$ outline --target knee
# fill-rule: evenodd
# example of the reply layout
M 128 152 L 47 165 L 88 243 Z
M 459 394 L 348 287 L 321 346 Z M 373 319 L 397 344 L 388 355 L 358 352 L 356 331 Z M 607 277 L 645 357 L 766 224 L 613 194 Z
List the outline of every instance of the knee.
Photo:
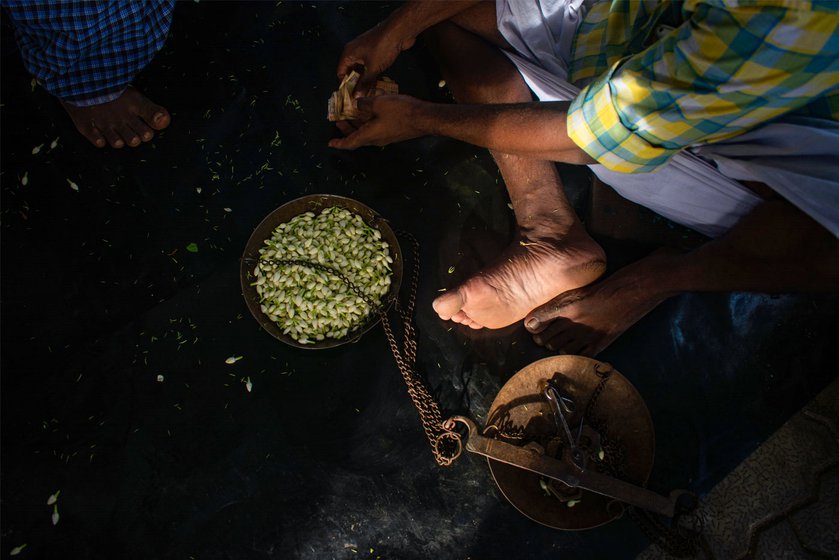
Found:
M 460 29 L 450 21 L 446 20 L 438 23 L 430 27 L 421 33 L 419 37 L 436 57 L 438 57 L 452 51 L 459 42 Z
M 490 104 L 501 103 L 520 103 L 529 102 L 533 100 L 529 89 L 514 66 L 499 48 L 464 30 L 452 22 L 446 21 L 437 24 L 424 32 L 422 36 L 427 46 L 437 61 L 455 99 L 460 103 Z

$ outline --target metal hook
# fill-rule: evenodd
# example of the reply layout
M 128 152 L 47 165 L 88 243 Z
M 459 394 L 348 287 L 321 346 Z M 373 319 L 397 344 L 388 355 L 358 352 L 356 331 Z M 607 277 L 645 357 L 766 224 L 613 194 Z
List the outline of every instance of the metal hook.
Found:
M 570 448 L 572 461 L 580 470 L 584 470 L 585 466 L 583 456 L 578 450 L 577 445 L 582 429 L 582 421 L 579 428 L 577 438 L 573 437 L 563 410 L 569 414 L 573 413 L 576 409 L 576 405 L 574 400 L 560 392 L 553 380 L 546 380 L 543 395 L 551 405 L 554 413 L 554 418 L 558 431 L 564 431 Z

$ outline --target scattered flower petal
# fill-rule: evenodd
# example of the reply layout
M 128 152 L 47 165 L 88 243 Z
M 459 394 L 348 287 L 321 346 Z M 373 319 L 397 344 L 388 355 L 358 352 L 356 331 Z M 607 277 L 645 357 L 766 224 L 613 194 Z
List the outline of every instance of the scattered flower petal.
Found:
M 66 179 L 71 189 L 72 189 L 77 192 L 79 191 L 79 186 L 74 182 L 68 178 L 69 179 Z
M 47 503 L 47 505 L 52 505 L 56 504 L 59 495 L 61 491 L 59 490 L 53 494 L 49 496 Z
M 55 526 L 59 522 L 60 516 L 57 509 L 57 505 L 58 504 L 54 505 L 54 509 L 51 517 L 52 525 Z
M 158 374 L 157 377 L 157 381 L 161 383 L 164 382 L 165 378 L 163 374 Z
M 57 147 L 58 143 L 60 137 L 55 137 L 57 138 L 53 140 L 50 145 L 50 149 L 54 149 Z
M 225 206 L 224 211 L 228 213 L 232 212 L 232 208 L 226 207 Z
M 27 173 L 26 171 L 21 179 L 21 183 L 24 187 L 25 186 L 28 184 L 28 170 Z
M 441 88 L 445 87 L 446 83 L 446 81 L 444 80 L 440 80 L 438 83 L 438 87 Z
M 233 364 L 242 359 L 244 358 L 241 356 L 230 356 L 232 357 L 228 357 L 225 361 L 226 364 Z
M 448 273 L 451 274 L 455 271 L 455 267 L 454 266 L 450 266 L 448 270 Z
M 35 146 L 32 150 L 32 155 L 37 155 L 41 150 L 44 144 L 39 144 L 41 145 Z
M 245 386 L 248 393 L 249 391 L 249 394 L 252 390 L 252 382 L 250 378 L 251 377 L 247 377 L 245 381 Z
M 10 556 L 15 556 L 19 554 L 26 548 L 27 544 L 28 543 L 24 543 L 23 545 L 18 546 L 14 548 L 10 551 Z

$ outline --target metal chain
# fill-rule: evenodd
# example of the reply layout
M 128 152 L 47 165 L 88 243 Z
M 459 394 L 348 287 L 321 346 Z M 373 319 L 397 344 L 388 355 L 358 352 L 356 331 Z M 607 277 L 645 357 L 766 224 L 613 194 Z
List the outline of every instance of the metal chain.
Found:
M 461 447 L 459 433 L 443 428 L 443 420 L 437 403 L 416 371 L 416 360 L 417 344 L 413 320 L 419 276 L 419 244 L 413 236 L 405 232 L 399 232 L 412 242 L 412 270 L 407 305 L 403 308 L 397 299 L 394 305 L 403 322 L 403 348 L 401 352 L 388 317 L 384 312 L 380 312 L 384 330 L 393 354 L 408 389 L 409 394 L 419 414 L 423 429 L 430 444 L 437 464 L 441 466 L 449 466 L 459 456 Z
M 457 459 L 461 452 L 461 435 L 443 427 L 443 421 L 438 404 L 416 371 L 417 340 L 413 320 L 419 276 L 419 244 L 413 236 L 406 232 L 398 232 L 411 241 L 413 258 L 408 300 L 404 308 L 397 297 L 393 298 L 394 307 L 402 322 L 403 330 L 401 351 L 386 310 L 386 305 L 377 304 L 341 272 L 333 267 L 310 261 L 297 259 L 263 259 L 258 261 L 281 266 L 299 265 L 337 276 L 355 294 L 367 303 L 370 308 L 370 314 L 377 314 L 381 320 L 384 331 L 396 363 L 407 386 L 407 391 L 419 414 L 423 429 L 431 447 L 436 463 L 441 466 L 449 466 Z

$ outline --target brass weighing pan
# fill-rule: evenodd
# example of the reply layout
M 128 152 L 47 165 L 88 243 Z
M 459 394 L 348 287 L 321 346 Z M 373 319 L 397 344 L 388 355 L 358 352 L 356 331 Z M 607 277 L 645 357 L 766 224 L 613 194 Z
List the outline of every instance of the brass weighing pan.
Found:
M 240 262 L 240 279 L 243 296 L 251 313 L 264 330 L 280 341 L 291 346 L 306 349 L 322 349 L 331 348 L 356 341 L 380 321 L 380 317 L 376 313 L 371 314 L 366 323 L 343 339 L 327 339 L 307 344 L 301 344 L 288 335 L 282 333 L 282 329 L 261 311 L 259 297 L 255 287 L 251 285 L 255 280 L 253 271 L 260 257 L 259 251 L 264 245 L 264 241 L 271 237 L 276 227 L 303 213 L 310 212 L 317 214 L 326 208 L 338 206 L 361 216 L 368 225 L 380 231 L 383 240 L 388 243 L 391 258 L 393 258 L 391 283 L 389 291 L 383 299 L 382 303 L 386 310 L 398 296 L 403 272 L 403 258 L 397 238 L 387 221 L 365 204 L 349 198 L 328 194 L 315 194 L 298 198 L 280 206 L 265 217 L 249 238 Z

